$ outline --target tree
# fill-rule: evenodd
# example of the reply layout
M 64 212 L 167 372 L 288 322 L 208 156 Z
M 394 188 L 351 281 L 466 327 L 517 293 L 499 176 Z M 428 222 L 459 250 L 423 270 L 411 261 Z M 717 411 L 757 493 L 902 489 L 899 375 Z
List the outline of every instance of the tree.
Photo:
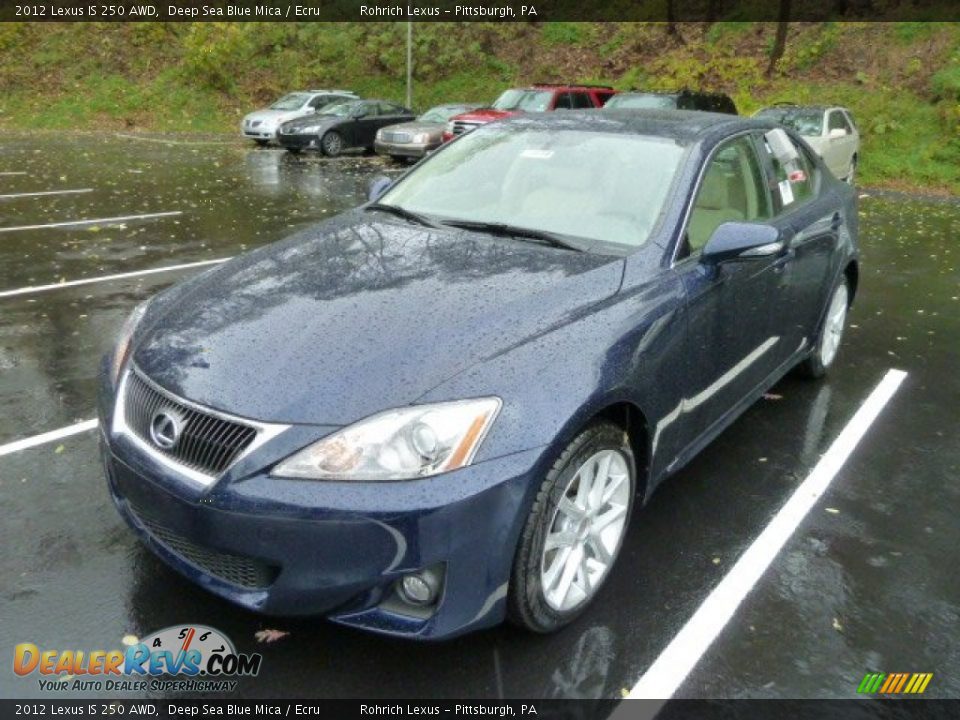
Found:
M 772 76 L 778 62 L 782 57 L 785 51 L 791 6 L 791 0 L 779 0 L 779 8 L 777 30 L 774 44 L 771 52 L 768 66 L 766 72 L 767 77 Z

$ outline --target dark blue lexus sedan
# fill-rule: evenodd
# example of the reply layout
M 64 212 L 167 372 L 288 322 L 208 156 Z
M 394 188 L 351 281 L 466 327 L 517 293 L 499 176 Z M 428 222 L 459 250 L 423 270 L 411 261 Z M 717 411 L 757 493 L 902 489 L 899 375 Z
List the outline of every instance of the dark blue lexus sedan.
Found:
M 694 112 L 602 110 L 575 114 L 526 115 L 482 127 L 445 147 L 394 182 L 372 185 L 370 203 L 174 286 L 135 310 L 103 367 L 100 409 L 104 461 L 113 500 L 126 521 L 155 553 L 198 584 L 240 605 L 269 614 L 324 614 L 340 623 L 401 636 L 441 638 L 511 620 L 534 631 L 551 631 L 569 622 L 589 605 L 612 570 L 631 519 L 663 479 L 677 470 L 791 368 L 820 377 L 834 360 L 858 281 L 856 197 L 797 136 L 768 122 Z

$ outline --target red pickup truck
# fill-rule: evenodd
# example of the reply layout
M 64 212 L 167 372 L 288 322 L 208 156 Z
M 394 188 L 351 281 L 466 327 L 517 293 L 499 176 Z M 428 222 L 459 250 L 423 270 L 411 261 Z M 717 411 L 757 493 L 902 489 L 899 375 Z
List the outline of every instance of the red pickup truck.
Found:
M 485 123 L 523 112 L 539 112 L 563 109 L 585 109 L 602 107 L 617 91 L 608 86 L 588 85 L 537 84 L 527 87 L 510 89 L 503 92 L 491 107 L 479 109 L 458 115 L 451 118 L 443 135 L 444 143 Z

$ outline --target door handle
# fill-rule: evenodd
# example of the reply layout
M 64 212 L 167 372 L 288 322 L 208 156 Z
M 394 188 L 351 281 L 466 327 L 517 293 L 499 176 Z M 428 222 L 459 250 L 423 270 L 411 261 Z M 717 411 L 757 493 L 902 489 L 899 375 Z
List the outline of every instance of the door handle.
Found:
M 839 212 L 835 212 L 831 220 L 831 224 L 830 226 L 833 231 L 837 231 L 843 224 L 843 217 Z

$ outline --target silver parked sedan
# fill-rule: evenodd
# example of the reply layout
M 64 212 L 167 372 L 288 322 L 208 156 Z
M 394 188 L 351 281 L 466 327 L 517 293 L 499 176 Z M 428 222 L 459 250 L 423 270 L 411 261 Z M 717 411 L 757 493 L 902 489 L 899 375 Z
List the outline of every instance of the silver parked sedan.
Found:
M 849 109 L 837 106 L 804 106 L 789 104 L 779 104 L 759 110 L 755 116 L 773 119 L 800 134 L 803 138 L 824 160 L 826 165 L 834 175 L 852 185 L 860 155 L 860 135 Z
M 479 108 L 479 104 L 460 104 L 436 105 L 413 121 L 387 126 L 378 131 L 375 140 L 375 149 L 378 154 L 387 155 L 398 160 L 406 158 L 419 158 L 438 147 L 442 142 L 443 131 L 449 119 L 455 116 Z

